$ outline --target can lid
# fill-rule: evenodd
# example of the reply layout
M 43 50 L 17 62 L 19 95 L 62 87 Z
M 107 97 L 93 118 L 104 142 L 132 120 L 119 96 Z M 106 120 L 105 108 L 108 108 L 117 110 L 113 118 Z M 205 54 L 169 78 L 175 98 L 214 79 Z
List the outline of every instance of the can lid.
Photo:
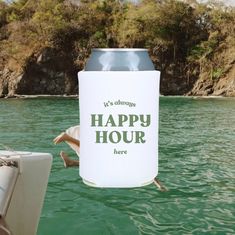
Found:
M 135 51 L 148 51 L 147 49 L 141 48 L 95 48 L 91 50 L 94 51 L 110 51 L 108 52 L 113 51 L 128 51 L 126 52 Z
M 91 55 L 86 64 L 85 69 L 87 71 L 139 71 L 154 70 L 154 66 L 148 54 L 148 50 L 143 48 L 94 48 L 96 49 L 92 49 L 92 51 Z

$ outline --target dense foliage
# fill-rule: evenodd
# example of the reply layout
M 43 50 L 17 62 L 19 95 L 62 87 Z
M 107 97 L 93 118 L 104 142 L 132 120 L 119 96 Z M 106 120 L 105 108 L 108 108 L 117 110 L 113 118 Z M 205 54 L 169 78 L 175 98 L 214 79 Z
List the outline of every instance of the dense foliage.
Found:
M 235 42 L 235 13 L 234 8 L 224 6 L 218 3 L 199 4 L 196 0 L 179 1 L 175 0 L 143 0 L 136 4 L 127 1 L 109 0 L 20 0 L 6 3 L 0 0 L 0 69 L 7 64 L 12 70 L 26 69 L 33 59 L 37 57 L 44 48 L 52 48 L 60 54 L 69 55 L 75 69 L 81 69 L 92 47 L 141 47 L 148 48 L 151 56 L 157 68 L 161 70 L 164 76 L 171 76 L 185 81 L 190 87 L 202 72 L 207 75 L 209 79 L 218 79 L 224 75 L 234 62 Z

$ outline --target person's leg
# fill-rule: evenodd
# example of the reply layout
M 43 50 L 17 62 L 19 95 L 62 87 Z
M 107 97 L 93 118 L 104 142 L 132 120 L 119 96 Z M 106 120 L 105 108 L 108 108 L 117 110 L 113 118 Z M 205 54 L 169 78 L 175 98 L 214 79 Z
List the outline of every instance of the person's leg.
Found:
M 80 147 L 80 141 L 72 137 L 66 133 L 64 132 L 61 133 L 61 134 L 56 137 L 56 138 L 52 141 L 56 144 L 66 141 L 76 145 L 79 147 Z
M 169 190 L 163 185 L 162 184 L 157 178 L 154 179 L 154 184 L 160 189 L 158 190 L 165 192 Z
M 12 234 L 7 225 L 4 218 L 1 217 L 1 214 L 0 217 L 0 234 L 3 235 L 11 235 Z
M 65 168 L 70 167 L 80 166 L 79 165 L 79 161 L 77 160 L 73 160 L 69 158 L 69 157 L 65 152 L 61 151 L 60 154 L 61 157 L 64 163 Z

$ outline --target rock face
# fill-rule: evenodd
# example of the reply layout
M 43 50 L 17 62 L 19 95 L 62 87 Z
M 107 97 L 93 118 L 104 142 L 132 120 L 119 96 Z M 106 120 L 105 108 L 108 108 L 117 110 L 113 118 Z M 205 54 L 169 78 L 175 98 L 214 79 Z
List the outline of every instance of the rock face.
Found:
M 15 95 L 38 95 L 42 94 L 51 95 L 72 95 L 78 93 L 77 76 L 77 72 L 75 67 L 68 55 L 60 54 L 52 49 L 46 47 L 42 53 L 37 56 L 32 56 L 23 72 L 17 72 L 11 71 L 7 68 L 4 68 L 0 73 L 0 97 L 6 96 L 11 97 Z
M 8 69 L 6 68 L 1 71 L 0 72 L 0 76 L 1 80 L 0 81 L 0 97 L 7 96 L 13 96 L 17 93 L 17 89 L 20 82 L 22 78 L 22 76 L 20 73 L 11 71 Z
M 16 95 L 74 95 L 78 94 L 78 90 L 77 73 L 79 69 L 74 63 L 74 58 L 68 53 L 62 52 L 58 50 L 50 48 L 45 48 L 42 52 L 37 55 L 33 55 L 28 59 L 27 64 L 24 69 L 21 69 L 17 71 L 12 71 L 5 66 L 0 72 L 0 97 L 13 97 Z M 208 74 L 199 74 L 199 80 L 191 77 L 185 78 L 182 72 L 177 71 L 177 69 L 173 67 L 169 67 L 167 71 L 161 71 L 161 95 L 174 95 L 213 96 L 235 96 L 235 64 L 230 64 L 230 68 L 224 77 L 217 80 L 208 78 Z
M 233 65 L 226 75 L 218 80 L 208 79 L 207 75 L 202 75 L 196 82 L 193 88 L 188 94 L 188 95 L 201 96 L 210 96 L 208 95 L 215 96 L 226 96 L 235 97 L 235 65 Z
M 226 77 L 224 79 L 220 79 L 216 84 L 214 88 L 214 90 L 213 95 L 218 96 L 218 95 L 229 96 L 235 97 L 235 66 L 233 66 L 233 67 Z

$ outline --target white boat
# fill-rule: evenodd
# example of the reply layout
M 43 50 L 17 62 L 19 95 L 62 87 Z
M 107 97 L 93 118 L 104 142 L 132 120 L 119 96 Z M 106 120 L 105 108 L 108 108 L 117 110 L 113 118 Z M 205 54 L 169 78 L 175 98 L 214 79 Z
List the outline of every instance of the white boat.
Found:
M 48 180 L 52 163 L 52 155 L 48 153 L 5 151 L 0 151 L 0 235 L 36 235 L 38 225 L 48 182 Z

